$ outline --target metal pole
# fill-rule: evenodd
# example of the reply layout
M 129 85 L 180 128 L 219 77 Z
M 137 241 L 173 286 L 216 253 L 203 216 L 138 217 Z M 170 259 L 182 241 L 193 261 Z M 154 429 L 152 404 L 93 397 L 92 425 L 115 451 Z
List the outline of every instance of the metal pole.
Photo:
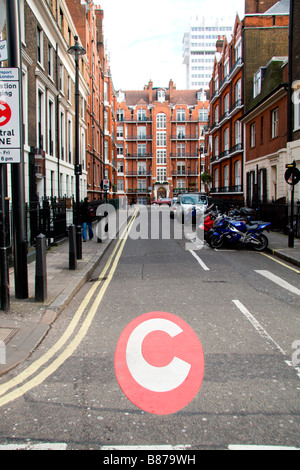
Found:
M 1 308 L 4 312 L 8 312 L 10 309 L 9 279 L 9 271 L 6 238 L 5 208 L 5 198 L 4 177 L 6 169 L 5 164 L 0 164 L 0 259 L 1 291 Z
M 19 0 L 10 0 L 6 2 L 7 24 L 8 60 L 8 66 L 12 68 L 15 67 L 19 69 L 20 87 L 20 117 L 21 163 L 11 165 L 12 181 L 13 228 L 14 234 L 14 256 L 15 290 L 15 297 L 19 299 L 24 299 L 28 298 L 28 281 L 27 258 L 26 212 L 25 199 L 24 170 L 24 150 L 23 145 L 24 141 L 23 128 L 23 117 L 22 112 L 23 108 L 22 93 L 22 65 L 21 54 L 20 17 Z

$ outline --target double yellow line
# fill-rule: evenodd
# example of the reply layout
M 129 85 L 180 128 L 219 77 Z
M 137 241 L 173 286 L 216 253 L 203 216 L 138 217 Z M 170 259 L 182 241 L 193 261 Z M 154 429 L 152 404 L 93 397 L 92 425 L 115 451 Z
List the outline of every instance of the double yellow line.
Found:
M 11 380 L 1 385 L 0 386 L 0 407 L 22 396 L 29 391 L 42 383 L 60 367 L 74 352 L 85 337 L 108 287 L 114 275 L 133 224 L 137 216 L 137 211 L 128 223 L 98 279 L 93 285 L 81 303 L 67 329 L 61 337 L 47 352 L 21 373 Z M 56 353 L 63 348 L 71 337 L 79 323 L 92 297 L 102 282 L 103 282 L 99 291 L 78 332 L 72 341 L 67 345 L 59 356 L 49 365 L 37 375 L 29 380 L 35 373 L 49 361 L 53 358 Z M 15 387 L 19 387 L 10 392 L 9 391 Z

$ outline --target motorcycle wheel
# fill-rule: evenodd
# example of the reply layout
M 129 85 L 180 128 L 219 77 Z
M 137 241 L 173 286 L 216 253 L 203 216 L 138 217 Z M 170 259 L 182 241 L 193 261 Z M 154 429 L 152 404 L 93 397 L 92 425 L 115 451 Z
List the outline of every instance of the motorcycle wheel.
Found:
M 267 237 L 265 235 L 261 234 L 256 237 L 256 238 L 260 243 L 259 245 L 253 244 L 253 247 L 255 251 L 260 251 L 258 252 L 264 251 L 267 247 L 269 242 Z
M 220 237 L 216 235 L 213 235 L 210 239 L 208 243 L 213 249 L 217 249 L 221 248 L 224 244 L 224 238 L 222 236 Z

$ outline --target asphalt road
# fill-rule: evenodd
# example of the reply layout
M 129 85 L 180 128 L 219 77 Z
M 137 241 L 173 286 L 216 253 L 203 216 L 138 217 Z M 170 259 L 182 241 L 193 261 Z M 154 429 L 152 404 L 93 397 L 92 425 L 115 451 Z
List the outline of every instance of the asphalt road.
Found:
M 114 241 L 91 280 L 84 286 L 54 325 L 50 333 L 37 350 L 25 363 L 0 380 L 0 445 L 44 444 L 45 448 L 58 446 L 68 449 L 101 449 L 157 446 L 189 450 L 242 448 L 249 446 L 300 447 L 299 418 L 300 360 L 300 331 L 299 318 L 300 296 L 299 270 L 266 255 L 247 250 L 213 250 L 207 246 L 187 246 L 190 237 L 174 240 L 174 226 L 177 236 L 181 228 L 176 221 L 151 237 L 151 223 L 140 240 L 141 220 L 137 216 L 126 239 Z M 181 329 L 182 334 L 167 330 L 172 326 Z M 128 354 L 129 337 L 134 340 Z M 154 326 L 156 320 L 161 322 L 161 329 Z M 137 325 L 145 327 L 144 336 Z M 152 312 L 165 312 L 161 314 L 144 315 Z M 205 359 L 201 363 L 201 347 Z M 116 349 L 120 354 L 115 362 Z M 142 353 L 137 348 L 140 340 Z

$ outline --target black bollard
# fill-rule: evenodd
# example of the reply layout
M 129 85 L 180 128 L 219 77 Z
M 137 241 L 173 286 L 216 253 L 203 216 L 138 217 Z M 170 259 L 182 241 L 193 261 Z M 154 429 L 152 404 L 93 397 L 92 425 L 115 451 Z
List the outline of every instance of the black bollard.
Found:
M 69 226 L 69 270 L 76 270 L 77 268 L 77 255 L 76 236 L 76 226 L 72 224 L 72 225 Z
M 46 256 L 47 249 L 46 242 L 46 235 L 41 234 L 36 237 L 36 265 L 35 288 L 35 298 L 36 302 L 44 302 L 47 298 L 47 279 Z
M 76 228 L 76 236 L 77 258 L 78 260 L 82 260 L 82 228 L 79 224 Z

